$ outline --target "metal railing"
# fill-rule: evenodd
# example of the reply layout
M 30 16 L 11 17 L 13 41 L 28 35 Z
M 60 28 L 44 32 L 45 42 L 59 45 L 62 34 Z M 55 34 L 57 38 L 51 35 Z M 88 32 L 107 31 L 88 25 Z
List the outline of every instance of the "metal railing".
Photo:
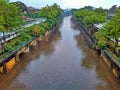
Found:
M 19 45 L 16 46 L 9 51 L 0 56 L 0 63 L 1 63 L 8 58 L 13 55 L 17 53 L 17 51 L 18 51 L 22 48 L 26 46 L 29 46 L 30 42 L 34 40 L 35 39 L 37 38 L 35 37 L 31 38 L 33 39 L 29 39 L 29 40 L 24 42 Z
M 0 43 L 4 43 L 4 41 L 7 41 L 12 39 L 21 34 L 19 33 L 23 31 L 21 30 L 23 29 L 19 30 L 15 32 L 11 32 L 8 34 L 0 37 Z
M 114 53 L 113 55 L 113 51 L 112 53 L 108 48 L 105 48 L 104 52 L 109 56 L 114 63 L 116 63 L 120 68 L 120 58 L 118 58 Z

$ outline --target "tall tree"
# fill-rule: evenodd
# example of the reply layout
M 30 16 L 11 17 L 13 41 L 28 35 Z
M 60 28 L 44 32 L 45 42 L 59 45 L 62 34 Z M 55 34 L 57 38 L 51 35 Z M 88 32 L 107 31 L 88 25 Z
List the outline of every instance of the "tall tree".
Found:
M 3 32 L 3 36 L 4 35 L 4 31 L 5 32 L 11 31 L 18 27 L 20 27 L 21 23 L 22 25 L 23 19 L 22 14 L 18 7 L 16 5 L 10 4 L 5 0 L 0 0 L 0 23 L 1 21 L 0 26 L 0 31 Z
M 107 32 L 107 37 L 108 35 L 111 39 L 112 38 L 116 40 L 116 47 L 118 44 L 118 40 L 120 37 L 120 10 L 117 10 L 115 16 L 108 22 L 104 28 Z
M 101 6 L 100 8 L 96 8 L 94 11 L 100 15 L 102 16 L 106 16 L 107 14 L 107 13 Z
M 46 5 L 48 6 L 42 8 L 40 11 L 40 16 L 44 18 L 50 19 L 54 18 L 58 18 L 57 17 L 62 15 L 62 9 L 60 9 L 60 7 L 56 4 L 55 4 L 51 6 Z
M 3 32 L 5 31 L 5 27 L 4 26 L 5 22 L 2 15 L 0 14 L 1 15 L 0 18 L 0 31 Z
M 11 3 L 17 5 L 22 12 L 27 11 L 27 7 L 23 2 L 20 1 L 14 2 Z

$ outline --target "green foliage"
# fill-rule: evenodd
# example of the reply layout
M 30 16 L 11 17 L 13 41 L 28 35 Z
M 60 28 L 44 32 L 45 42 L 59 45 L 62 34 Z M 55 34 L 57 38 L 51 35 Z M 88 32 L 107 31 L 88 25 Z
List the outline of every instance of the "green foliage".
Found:
M 40 29 L 39 32 L 40 35 L 44 35 L 45 33 L 45 29 L 42 27 L 38 28 Z
M 118 42 L 119 37 L 120 39 L 120 10 L 117 10 L 115 16 L 108 22 L 107 23 L 104 27 L 100 30 L 104 36 L 105 37 L 106 36 L 110 38 L 111 40 L 111 38 L 115 40 L 116 45 L 114 46 L 117 46 Z
M 119 44 L 118 46 L 118 40 L 120 37 L 120 16 L 119 18 L 120 14 L 120 10 L 117 10 L 115 15 L 109 22 L 108 21 L 104 27 L 94 34 L 95 37 L 98 41 L 98 45 L 100 48 L 104 48 L 106 46 L 104 45 L 108 45 L 111 49 L 112 48 L 111 50 L 116 51 L 118 54 L 120 50 Z M 111 44 L 111 39 L 114 39 L 114 43 L 113 40 Z
M 120 51 L 120 47 L 116 47 L 115 49 L 118 53 Z
M 94 24 L 101 23 L 105 22 L 106 18 L 106 14 L 102 13 L 106 11 L 102 10 L 104 11 L 97 9 L 99 10 L 93 11 L 85 9 L 81 9 L 79 10 L 71 11 L 73 12 L 73 16 L 77 18 L 78 20 L 82 22 L 86 25 L 90 25 Z
M 27 7 L 27 13 L 25 13 L 25 16 L 32 18 L 40 18 L 39 13 L 39 9 L 31 8 L 32 7 Z
M 3 31 L 6 32 L 4 31 L 11 30 L 12 30 L 17 27 L 21 26 L 22 22 L 23 24 L 23 18 L 22 20 L 23 16 L 21 12 L 17 6 L 13 4 L 10 4 L 4 0 L 0 0 L 0 20 L 1 24 L 0 25 L 0 31 L 4 32 Z
M 100 30 L 94 34 L 94 36 L 98 42 L 98 46 L 101 47 L 107 45 L 109 45 L 109 43 L 105 37 L 106 36 L 106 32 L 102 32 L 105 30 L 103 29 L 104 30 Z
M 20 1 L 16 1 L 18 2 L 14 2 L 10 3 L 13 4 L 19 7 L 19 8 L 23 13 L 23 11 L 27 11 L 27 6 L 23 3 Z
M 23 41 L 26 41 L 31 39 L 31 36 L 30 36 L 26 33 L 23 32 L 22 37 Z
M 4 51 L 0 49 L 0 54 L 4 53 L 2 52 Z
M 22 44 L 30 40 L 35 37 L 39 37 L 40 35 L 44 35 L 46 30 L 49 30 L 58 23 L 59 16 L 63 15 L 62 14 L 62 10 L 55 4 L 51 6 L 49 6 L 52 13 L 51 14 L 53 18 L 50 18 L 46 20 L 46 21 L 39 24 L 24 28 L 24 29 L 17 38 L 13 39 L 9 42 L 6 43 L 8 44 L 4 46 L 4 51 L 7 52 L 13 50 L 14 47 Z M 6 2 L 3 0 L 0 1 L 1 2 L 0 5 L 1 5 L 0 9 L 1 10 L 0 13 L 0 31 L 5 32 L 7 32 L 7 30 L 11 31 L 15 28 L 18 28 L 21 24 L 23 20 L 23 16 L 22 18 L 23 15 L 17 6 L 13 3 L 10 4 Z M 6 5 L 5 7 L 6 8 L 1 8 L 2 6 L 4 7 L 4 5 Z M 1 51 L 0 51 L 1 54 L 3 52 Z
M 44 22 L 40 24 L 40 27 L 43 27 L 47 30 L 49 30 L 58 23 L 56 19 L 54 18 L 52 19 L 48 19 Z
M 110 37 L 116 39 L 120 38 L 120 10 L 117 10 L 116 13 L 116 15 L 106 24 L 105 29 L 108 33 L 106 34 Z
M 94 35 L 94 36 L 97 40 L 101 40 L 102 38 L 102 40 L 106 38 L 105 37 L 107 34 L 106 30 L 103 28 L 102 29 L 97 31 Z
M 2 15 L 0 17 L 0 29 L 3 33 L 5 31 L 5 27 L 4 26 L 5 22 Z
M 4 48 L 5 52 L 11 51 L 9 50 L 12 50 L 12 48 L 10 44 L 7 44 L 7 46 L 6 44 Z
M 41 9 L 39 15 L 40 13 L 40 17 L 44 18 L 48 19 L 47 20 L 39 25 L 40 27 L 40 34 L 43 34 L 45 31 L 46 30 L 49 30 L 58 23 L 58 20 L 59 18 L 63 13 L 62 9 L 55 3 L 56 4 L 54 4 L 51 6 L 47 6 Z M 45 30 L 43 30 L 41 29 L 44 28 Z
M 34 35 L 34 30 L 33 32 L 34 24 L 33 26 L 27 27 L 24 29 L 24 32 L 29 35 L 32 36 Z
M 100 7 L 101 8 L 96 8 L 94 11 L 100 15 L 102 16 L 106 16 L 107 14 L 107 13 L 104 9 Z
M 48 21 L 46 21 L 47 27 L 48 25 L 47 30 L 48 30 L 52 28 L 53 27 L 52 23 L 51 23 Z
M 42 24 L 41 22 L 39 26 L 44 28 L 45 29 L 49 29 L 49 26 L 47 22 L 42 22 Z
M 17 37 L 16 41 L 16 45 L 21 45 L 22 43 L 22 42 L 19 37 L 18 39 Z
M 30 27 L 28 27 L 24 29 L 24 33 L 28 34 L 30 36 L 35 36 L 44 35 L 46 30 L 49 30 L 58 23 L 58 20 L 55 18 L 51 19 L 48 19 L 45 21 L 37 25 L 34 25 Z M 21 35 L 24 37 L 27 35 L 24 36 L 24 34 Z
M 40 13 L 40 17 L 47 18 L 48 19 L 57 18 L 57 17 L 62 15 L 63 12 L 61 8 L 56 4 L 55 4 L 51 6 L 47 6 L 41 9 L 39 15 Z
M 85 9 L 83 10 L 77 10 L 73 13 L 73 17 L 74 15 L 75 17 L 80 19 L 82 22 L 84 18 L 90 14 L 89 12 L 91 11 Z
M 83 21 L 85 25 L 89 25 L 93 23 L 90 17 L 88 16 L 86 16 L 83 20 Z
M 104 49 L 106 47 L 106 43 L 101 41 L 98 42 L 98 47 Z
M 11 46 L 12 47 L 16 46 L 15 45 L 15 40 L 14 40 L 8 44 Z

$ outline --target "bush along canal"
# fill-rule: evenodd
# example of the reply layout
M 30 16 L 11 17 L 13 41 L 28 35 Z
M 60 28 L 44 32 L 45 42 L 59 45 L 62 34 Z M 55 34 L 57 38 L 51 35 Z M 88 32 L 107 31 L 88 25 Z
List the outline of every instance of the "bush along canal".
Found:
M 48 40 L 54 33 L 60 23 L 60 22 L 62 19 L 62 9 L 54 7 L 56 8 L 52 11 L 57 10 L 58 10 L 56 14 L 52 17 L 43 16 L 44 18 L 48 18 L 45 21 L 38 24 L 33 25 L 29 27 L 25 27 L 24 30 L 22 30 L 16 34 L 16 36 L 13 35 L 13 38 L 6 41 L 4 40 L 0 41 L 4 44 L 2 46 L 1 44 L 0 55 L 0 76 L 7 72 L 11 71 L 14 66 L 18 63 L 20 62 L 19 59 L 21 53 L 28 53 L 30 52 L 30 48 L 35 46 L 40 43 Z M 42 9 L 40 13 L 44 14 L 45 13 Z M 49 6 L 51 7 L 50 9 L 54 6 Z
M 90 19 L 88 19 L 89 17 L 93 17 L 92 14 L 88 17 L 87 18 L 87 14 L 83 15 L 85 16 L 83 18 L 81 13 L 80 15 L 80 13 L 88 12 L 89 14 L 92 13 L 96 13 L 97 16 L 97 14 L 98 13 L 87 10 L 81 10 L 79 11 L 73 11 L 73 15 L 72 19 L 74 22 L 75 23 L 76 23 L 86 39 L 86 40 L 91 48 L 93 48 L 100 56 L 106 64 L 108 67 L 116 77 L 120 79 L 120 53 L 119 46 L 118 42 L 117 45 L 115 41 L 114 43 L 109 37 L 109 35 L 107 38 L 107 34 L 105 37 L 104 34 L 105 36 L 105 32 L 102 31 L 104 30 L 97 30 L 97 28 L 92 24 L 95 23 L 99 23 L 106 22 L 102 19 L 100 18 L 104 18 L 104 14 L 103 16 L 98 15 L 97 17 L 101 20 L 96 19 L 98 20 L 93 20 L 93 22 L 91 21 L 90 23 Z

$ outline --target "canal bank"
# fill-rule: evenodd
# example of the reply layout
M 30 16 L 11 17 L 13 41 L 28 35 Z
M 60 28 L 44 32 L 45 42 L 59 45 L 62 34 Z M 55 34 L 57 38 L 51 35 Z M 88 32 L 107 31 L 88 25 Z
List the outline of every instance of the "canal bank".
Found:
M 77 26 L 69 19 L 72 17 L 65 17 L 53 36 L 48 41 L 31 48 L 31 52 L 25 54 L 21 54 L 20 57 L 20 62 L 12 71 L 7 74 L 3 75 L 0 79 L 0 89 L 5 90 L 56 90 L 119 90 L 120 86 L 119 85 L 119 81 L 114 77 L 98 55 L 93 50 L 88 47 L 85 39 L 83 35 Z
M 54 26 L 51 30 L 47 30 L 44 35 L 40 35 L 39 37 L 34 37 L 26 42 L 25 42 L 21 45 L 19 45 L 19 48 L 17 45 L 16 49 L 10 52 L 4 53 L 6 54 L 2 56 L 4 57 L 0 59 L 0 76 L 4 74 L 5 73 L 7 73 L 13 69 L 16 64 L 20 62 L 19 56 L 21 55 L 19 54 L 25 53 L 29 53 L 30 52 L 30 48 L 35 47 L 33 46 L 37 46 L 37 44 L 44 43 L 44 42 L 49 40 L 49 38 L 50 38 L 54 35 L 55 31 L 58 27 L 61 22 L 62 18 L 63 17 L 61 17 L 58 22 L 56 26 Z
M 86 39 L 87 42 L 89 46 L 95 50 L 100 56 L 106 64 L 107 65 L 110 70 L 111 68 L 112 73 L 118 78 L 120 79 L 120 62 L 119 64 L 120 60 L 120 59 L 113 54 L 108 48 L 102 49 L 98 48 L 97 41 L 94 37 L 90 34 L 89 33 L 85 26 L 74 17 L 72 17 L 73 22 L 76 23 L 83 34 Z

